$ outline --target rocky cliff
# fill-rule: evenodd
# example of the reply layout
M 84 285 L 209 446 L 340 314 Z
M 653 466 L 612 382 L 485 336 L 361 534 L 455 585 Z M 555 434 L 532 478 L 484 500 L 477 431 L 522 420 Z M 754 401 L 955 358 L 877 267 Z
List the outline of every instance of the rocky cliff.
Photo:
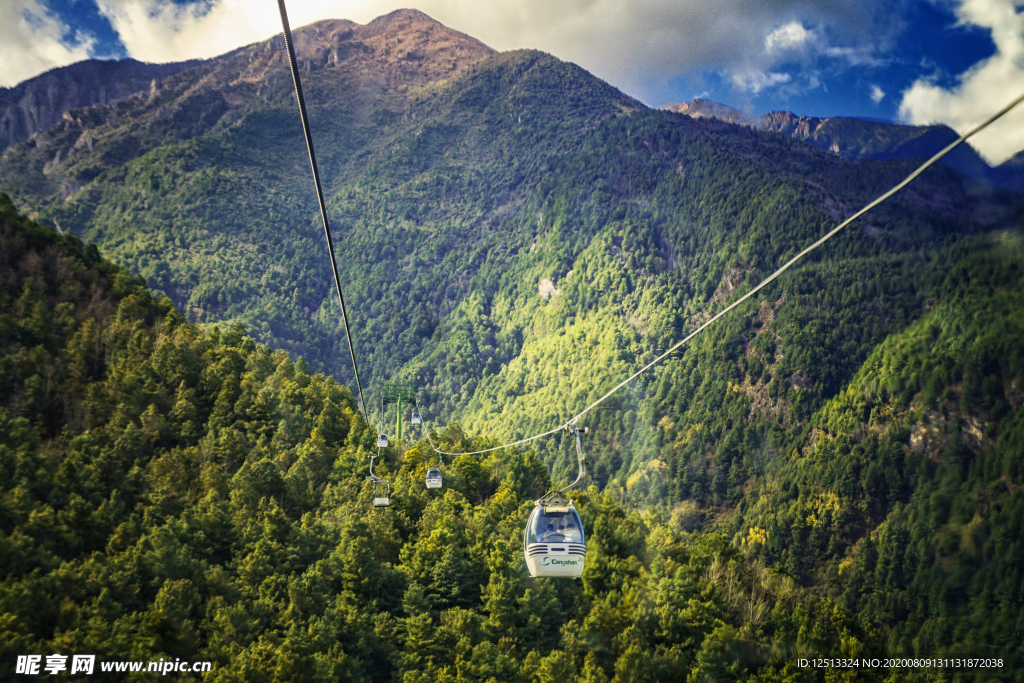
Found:
M 196 60 L 167 64 L 148 64 L 129 59 L 119 61 L 89 60 L 49 71 L 11 88 L 0 88 L 0 151 L 51 127 L 61 121 L 63 114 L 73 109 L 108 104 L 157 87 L 161 80 L 197 64 Z
M 104 170 L 136 158 L 156 147 L 200 136 L 214 128 L 236 125 L 256 103 L 291 98 L 291 84 L 281 35 L 211 59 L 170 65 L 148 65 L 135 62 L 84 62 L 50 72 L 0 94 L 0 106 L 6 107 L 0 134 L 5 152 L 0 159 L 0 184 L 26 207 L 40 207 L 56 198 L 67 199 Z M 354 115 L 353 124 L 366 125 L 404 110 L 405 102 L 426 85 L 452 80 L 495 51 L 474 38 L 448 28 L 416 10 L 398 10 L 364 25 L 345 20 L 325 20 L 294 30 L 297 57 L 305 77 L 326 77 L 323 99 L 342 102 Z

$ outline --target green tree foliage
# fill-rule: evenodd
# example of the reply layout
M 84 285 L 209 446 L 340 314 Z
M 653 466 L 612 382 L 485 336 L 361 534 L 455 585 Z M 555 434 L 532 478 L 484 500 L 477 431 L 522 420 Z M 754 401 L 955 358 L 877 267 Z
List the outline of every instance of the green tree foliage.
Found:
M 1024 329 L 1020 313 L 1024 308 L 1024 247 L 1019 233 L 995 233 L 982 239 L 952 266 L 920 319 L 877 347 L 846 389 L 816 412 L 786 455 L 767 467 L 736 518 L 737 540 L 747 552 L 801 580 L 821 582 L 850 609 L 876 625 L 891 651 L 913 656 L 1002 656 L 1008 668 L 1019 670 L 1024 660 L 1019 642 L 1021 601 L 1016 585 L 1021 556 L 1021 471 L 1018 465 L 1022 441 L 1020 413 L 1024 375 Z
M 426 418 L 506 439 L 548 430 L 587 405 L 908 170 L 906 161 L 855 164 L 784 137 L 646 108 L 578 68 L 533 50 L 494 54 L 456 78 L 426 87 L 364 94 L 345 69 L 314 66 L 303 76 L 357 354 L 373 404 L 383 381 L 415 382 Z M 244 95 L 221 126 L 204 126 L 199 109 L 216 118 L 224 107 L 220 93 L 201 103 L 174 80 L 149 103 L 129 103 L 53 132 L 52 146 L 75 148 L 53 162 L 62 174 L 78 163 L 103 168 L 69 197 L 49 181 L 41 149 L 24 147 L 40 191 L 19 193 L 19 201 L 110 254 L 168 296 L 190 322 L 244 324 L 261 343 L 304 357 L 313 369 L 352 384 L 349 354 L 329 271 L 288 76 L 272 71 L 256 96 Z M 937 253 L 977 225 L 1002 220 L 1012 198 L 976 195 L 952 170 L 936 169 L 916 181 L 914 193 L 896 198 L 767 291 L 763 303 L 740 312 L 684 356 L 686 366 L 644 379 L 593 413 L 592 473 L 600 484 L 635 502 L 693 497 L 708 505 L 733 504 L 750 472 L 783 447 L 779 427 L 803 422 L 848 382 L 876 344 L 917 317 L 938 277 Z M 542 441 L 535 446 L 558 478 L 572 476 L 572 450 Z M 178 120 L 158 115 L 174 88 L 182 88 Z M 135 155 L 102 152 L 128 136 L 138 144 Z M 76 144 L 82 125 L 95 135 L 95 149 Z M 0 169 L 0 188 L 21 178 L 13 167 Z M 766 419 L 744 424 L 754 405 Z M 136 123 L 117 128 L 116 114 Z M 220 408 L 237 398 L 229 387 Z
M 3 469 L 0 526 L 4 563 L 0 585 L 3 678 L 9 678 L 19 653 L 94 653 L 104 660 L 173 658 L 214 661 L 214 680 L 499 681 L 652 681 L 727 674 L 740 679 L 785 674 L 794 652 L 812 651 L 834 640 L 877 652 L 881 647 L 838 601 L 799 592 L 791 582 L 748 560 L 720 534 L 691 534 L 653 513 L 627 512 L 595 487 L 574 495 L 590 533 L 588 566 L 581 583 L 529 579 L 522 560 L 521 533 L 534 499 L 550 485 L 546 469 L 532 451 L 460 457 L 446 464 L 447 488 L 428 492 L 422 482 L 429 446 L 425 439 L 404 450 L 387 450 L 381 467 L 396 487 L 392 508 L 374 510 L 364 472 L 375 432 L 364 425 L 349 390 L 250 340 L 240 327 L 204 331 L 183 321 L 170 305 L 80 242 L 19 218 L 3 197 L 3 327 L 5 395 L 0 410 L 0 465 Z M 453 425 L 430 436 L 443 450 L 468 450 L 493 444 Z
M 348 355 L 306 179 L 290 170 L 305 164 L 287 78 L 278 78 L 223 127 L 159 122 L 134 154 L 106 120 L 106 140 L 73 159 L 77 191 L 69 197 L 37 169 L 42 217 L 97 243 L 142 278 L 102 260 L 97 249 L 24 220 L 3 202 L 0 412 L 5 641 L 13 648 L 78 647 L 214 659 L 224 678 L 396 680 L 799 680 L 817 675 L 793 667 L 798 655 L 1002 654 L 1020 670 L 1019 521 L 1021 463 L 1020 197 L 980 193 L 950 169 L 935 169 L 653 370 L 588 414 L 587 458 L 597 489 L 576 499 L 591 533 L 587 573 L 579 584 L 536 582 L 523 577 L 519 536 L 532 499 L 575 476 L 576 456 L 571 440 L 552 435 L 525 449 L 446 459 L 444 492 L 426 492 L 422 480 L 436 456 L 424 439 L 386 451 L 376 469 L 392 481 L 394 506 L 371 513 L 365 473 L 374 431 L 358 416 L 347 380 Z M 493 55 L 461 77 L 397 99 L 382 95 L 358 115 L 322 69 L 308 81 L 339 259 L 366 387 L 391 379 L 416 382 L 434 443 L 450 453 L 478 450 L 553 428 L 681 338 L 913 167 L 911 162 L 852 164 L 783 138 L 645 108 L 572 66 L 530 51 Z

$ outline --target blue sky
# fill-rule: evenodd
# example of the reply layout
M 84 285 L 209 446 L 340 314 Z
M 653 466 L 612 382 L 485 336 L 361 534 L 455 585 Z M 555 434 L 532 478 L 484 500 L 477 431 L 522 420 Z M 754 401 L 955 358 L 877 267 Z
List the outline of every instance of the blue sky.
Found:
M 324 18 L 344 18 L 363 23 L 398 7 L 413 7 L 500 50 L 524 47 L 541 49 L 580 65 L 651 106 L 705 97 L 757 115 L 778 109 L 811 116 L 861 116 L 907 123 L 943 122 L 961 131 L 983 119 L 1024 90 L 1024 6 L 1013 0 L 520 0 L 486 3 L 475 0 L 292 0 L 289 6 L 293 27 Z M 46 70 L 86 58 L 135 58 L 152 63 L 218 55 L 241 45 L 268 38 L 280 30 L 275 0 L 2 0 L 0 16 L 0 85 L 9 87 Z M 995 164 L 1024 148 L 1024 113 L 1014 113 L 1002 127 L 977 138 L 974 146 Z

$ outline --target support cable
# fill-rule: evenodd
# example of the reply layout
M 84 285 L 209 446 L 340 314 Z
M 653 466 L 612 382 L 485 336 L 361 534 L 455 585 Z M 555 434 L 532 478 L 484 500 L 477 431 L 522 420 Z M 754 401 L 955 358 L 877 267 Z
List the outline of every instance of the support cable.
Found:
M 289 59 L 302 124 L 309 156 L 331 264 L 331 269 L 337 291 L 354 371 L 358 395 L 357 399 L 367 426 L 371 426 L 361 385 L 352 335 L 337 268 L 335 255 L 315 153 L 300 80 L 299 72 L 284 0 L 278 0 L 286 47 Z
M 565 422 L 550 431 L 493 448 L 463 454 L 470 455 L 484 453 L 524 443 L 546 436 L 563 429 L 568 429 L 586 414 L 609 398 L 638 376 L 650 369 L 673 353 L 727 313 L 735 308 L 773 281 L 806 255 L 818 248 L 855 220 L 888 199 L 915 179 L 928 168 L 966 140 L 982 130 L 1024 101 L 1024 92 L 1009 104 L 930 158 L 898 184 L 865 206 L 811 245 L 804 249 L 735 302 L 724 309 L 673 346 L 617 385 L 601 397 Z M 436 449 L 431 441 L 431 447 L 439 453 L 443 452 Z M 462 455 L 462 454 L 444 453 L 448 455 Z
M 423 432 L 434 451 L 439 454 L 452 456 L 465 455 L 473 455 L 480 454 L 511 447 L 550 435 L 562 430 L 562 425 L 549 431 L 511 443 L 478 451 L 463 453 L 453 453 L 442 451 L 436 448 L 430 437 L 429 430 L 424 429 Z

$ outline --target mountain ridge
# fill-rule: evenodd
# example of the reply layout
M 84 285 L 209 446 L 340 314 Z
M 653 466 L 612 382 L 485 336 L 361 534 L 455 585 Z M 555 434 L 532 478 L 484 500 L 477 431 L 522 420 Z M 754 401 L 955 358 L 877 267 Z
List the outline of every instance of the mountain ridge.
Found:
M 58 192 L 65 199 L 92 180 L 103 167 L 136 158 L 156 146 L 178 139 L 188 139 L 221 127 L 234 125 L 245 106 L 264 95 L 264 88 L 271 81 L 290 83 L 288 68 L 282 52 L 283 37 L 279 36 L 236 49 L 216 58 L 176 66 L 170 75 L 108 105 L 69 109 L 48 128 L 36 131 L 25 153 L 19 153 L 15 177 L 33 180 L 14 187 L 17 199 L 38 204 L 48 194 Z M 432 83 L 441 82 L 464 72 L 471 64 L 495 52 L 477 40 L 446 27 L 415 10 L 398 10 L 362 26 L 346 20 L 325 20 L 294 30 L 295 45 L 304 73 L 345 66 L 348 80 L 346 88 L 353 109 L 369 117 L 369 103 L 389 92 L 391 101 L 383 103 L 388 110 L 403 110 L 410 95 Z M 15 152 L 7 151 L 0 159 L 0 174 L 10 161 Z M 85 62 L 83 68 L 104 69 L 104 62 Z M 127 131 L 119 122 L 134 121 Z M 68 67 L 53 73 L 66 77 Z
M 198 64 L 200 60 L 187 60 L 182 62 L 163 64 L 148 64 L 132 59 L 115 61 L 86 60 L 64 67 L 56 68 L 22 82 L 11 88 L 0 88 L 0 152 L 13 144 L 20 142 L 57 124 L 65 114 L 75 109 L 106 105 L 155 88 L 159 81 Z
M 666 110 L 698 118 L 712 118 L 792 137 L 824 150 L 852 160 L 877 160 L 927 158 L 935 154 L 961 137 L 944 123 L 924 126 L 891 123 L 867 118 L 838 116 L 824 117 L 801 116 L 787 111 L 775 111 L 755 117 L 723 104 L 699 98 L 689 102 L 661 107 Z M 941 162 L 970 177 L 992 183 L 1002 188 L 1018 190 L 1024 177 L 1018 178 L 1011 167 L 1002 166 L 993 168 L 968 144 L 963 144 L 948 154 Z

